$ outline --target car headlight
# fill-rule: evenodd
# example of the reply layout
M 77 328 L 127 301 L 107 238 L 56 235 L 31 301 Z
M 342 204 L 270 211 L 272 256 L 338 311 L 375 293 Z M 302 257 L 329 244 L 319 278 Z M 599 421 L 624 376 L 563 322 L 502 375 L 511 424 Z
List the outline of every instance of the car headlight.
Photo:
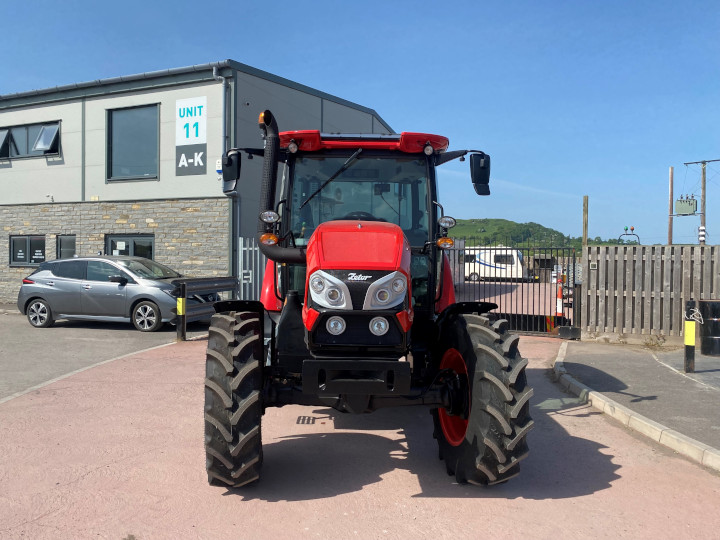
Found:
M 346 284 L 339 279 L 325 272 L 318 270 L 311 275 L 309 281 L 309 291 L 311 299 L 320 306 L 332 309 L 345 309 L 349 310 L 353 309 L 349 291 Z
M 179 289 L 175 288 L 173 289 L 162 289 L 162 291 L 170 296 L 175 299 L 179 296 Z
M 400 272 L 394 272 L 379 279 L 370 285 L 367 292 L 363 306 L 363 310 L 386 309 L 394 307 L 402 303 L 405 299 L 407 288 L 407 278 Z

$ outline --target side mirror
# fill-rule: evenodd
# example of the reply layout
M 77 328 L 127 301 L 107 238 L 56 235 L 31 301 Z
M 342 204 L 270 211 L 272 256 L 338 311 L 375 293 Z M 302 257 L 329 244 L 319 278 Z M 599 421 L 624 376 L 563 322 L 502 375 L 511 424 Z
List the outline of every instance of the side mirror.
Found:
M 223 193 L 227 196 L 232 196 L 237 195 L 237 182 L 240 178 L 241 166 L 241 155 L 240 150 L 235 149 L 231 149 L 224 154 L 222 158 Z
M 108 280 L 113 283 L 118 283 L 123 286 L 127 284 L 128 283 L 128 279 L 124 276 L 118 275 L 112 275 L 114 276 L 109 276 Z
M 473 186 L 478 195 L 489 195 L 490 193 L 489 185 L 490 177 L 490 156 L 483 153 L 470 154 L 470 169 Z

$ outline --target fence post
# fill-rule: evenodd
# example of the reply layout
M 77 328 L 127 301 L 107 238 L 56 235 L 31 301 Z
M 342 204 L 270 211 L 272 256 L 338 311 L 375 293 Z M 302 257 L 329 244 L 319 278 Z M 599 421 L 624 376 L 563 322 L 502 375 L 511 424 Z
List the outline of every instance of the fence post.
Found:
M 179 286 L 180 292 L 177 298 L 177 307 L 176 328 L 177 330 L 176 341 L 186 341 L 186 284 L 182 282 Z

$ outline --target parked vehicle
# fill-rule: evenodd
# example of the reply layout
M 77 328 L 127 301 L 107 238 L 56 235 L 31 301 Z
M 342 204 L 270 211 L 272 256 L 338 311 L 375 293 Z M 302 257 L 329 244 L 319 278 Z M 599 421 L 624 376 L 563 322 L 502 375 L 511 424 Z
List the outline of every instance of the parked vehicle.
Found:
M 466 280 L 471 281 L 489 280 L 494 281 L 527 281 L 530 277 L 521 251 L 503 246 L 495 247 L 464 247 L 464 264 Z
M 476 150 L 447 151 L 448 138 L 432 134 L 350 135 L 312 131 L 280 132 L 271 111 L 262 112 L 259 123 L 265 139 L 264 148 L 230 149 L 223 157 L 223 190 L 233 197 L 241 190 L 240 159 L 243 152 L 264 157 L 257 238 L 262 252 L 268 259 L 260 301 L 234 300 L 216 303 L 208 337 L 204 405 L 206 469 L 211 484 L 239 487 L 259 480 L 263 461 L 261 418 L 267 408 L 293 404 L 332 407 L 343 413 L 360 414 L 391 406 L 424 406 L 430 408 L 441 459 L 458 483 L 500 484 L 519 474 L 519 463 L 528 455 L 526 435 L 533 426 L 528 403 L 532 393 L 524 373 L 528 362 L 518 351 L 519 336 L 508 333 L 508 322 L 488 314 L 498 305 L 484 302 L 456 302 L 447 250 L 455 244 L 447 233 L 456 223 L 437 202 L 436 167 L 469 154 L 472 185 L 478 195 L 489 195 L 490 156 Z
M 24 278 L 18 296 L 17 306 L 20 312 L 26 315 L 31 325 L 38 328 L 49 327 L 58 319 L 132 322 L 136 329 L 145 332 L 157 331 L 165 322 L 174 322 L 175 316 L 172 310 L 176 307 L 175 285 L 171 281 L 182 276 L 168 267 L 146 258 L 123 256 L 80 257 L 44 262 L 31 274 Z M 218 300 L 217 294 L 194 297 L 190 302 L 210 302 Z

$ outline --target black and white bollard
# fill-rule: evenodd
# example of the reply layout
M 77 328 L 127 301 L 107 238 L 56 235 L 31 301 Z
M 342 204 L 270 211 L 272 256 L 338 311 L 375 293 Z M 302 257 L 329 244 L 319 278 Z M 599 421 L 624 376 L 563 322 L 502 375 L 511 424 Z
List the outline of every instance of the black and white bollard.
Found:
M 696 305 L 695 300 L 689 300 L 686 304 L 684 327 L 684 342 L 685 348 L 684 367 L 685 373 L 694 373 L 695 369 L 695 351 L 696 329 L 696 323 L 694 316 Z

